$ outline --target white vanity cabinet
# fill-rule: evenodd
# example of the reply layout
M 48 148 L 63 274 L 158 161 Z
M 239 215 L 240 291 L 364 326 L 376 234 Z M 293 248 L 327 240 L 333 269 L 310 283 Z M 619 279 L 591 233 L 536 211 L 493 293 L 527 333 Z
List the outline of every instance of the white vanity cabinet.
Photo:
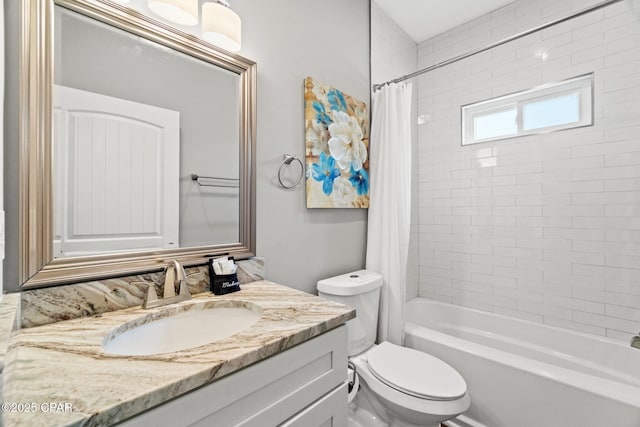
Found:
M 172 426 L 224 427 L 229 426 L 256 427 L 283 426 L 292 427 L 347 427 L 347 387 L 346 383 L 347 345 L 347 332 L 345 324 L 334 329 L 266 359 L 247 367 L 125 421 L 118 425 L 129 427 Z

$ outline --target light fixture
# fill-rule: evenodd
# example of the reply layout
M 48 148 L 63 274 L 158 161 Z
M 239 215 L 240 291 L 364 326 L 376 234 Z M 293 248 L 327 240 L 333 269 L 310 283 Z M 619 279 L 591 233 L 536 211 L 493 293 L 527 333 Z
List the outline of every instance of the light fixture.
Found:
M 213 2 L 204 3 L 202 7 L 202 35 L 205 40 L 226 50 L 235 52 L 240 50 L 241 46 L 241 22 L 240 18 L 230 7 L 228 1 L 224 0 L 217 0 Z
M 193 26 L 198 24 L 198 0 L 147 0 L 147 4 L 149 9 L 164 19 L 185 26 Z

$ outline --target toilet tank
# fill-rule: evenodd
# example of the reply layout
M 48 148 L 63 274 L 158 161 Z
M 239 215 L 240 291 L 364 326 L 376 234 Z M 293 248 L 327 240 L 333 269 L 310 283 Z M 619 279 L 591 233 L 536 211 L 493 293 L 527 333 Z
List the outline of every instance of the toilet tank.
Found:
M 317 281 L 318 296 L 348 305 L 356 309 L 356 318 L 347 322 L 348 332 L 348 350 L 349 356 L 361 353 L 373 345 L 376 338 L 380 289 L 383 280 L 380 274 L 365 269 Z

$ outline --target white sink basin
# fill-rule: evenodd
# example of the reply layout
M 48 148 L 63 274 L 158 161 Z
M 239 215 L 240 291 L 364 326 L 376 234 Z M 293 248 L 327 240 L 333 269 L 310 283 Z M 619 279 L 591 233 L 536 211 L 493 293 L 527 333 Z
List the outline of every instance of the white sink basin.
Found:
M 212 302 L 173 307 L 141 317 L 120 326 L 111 331 L 103 341 L 102 347 L 106 353 L 131 356 L 160 354 L 179 351 L 205 345 L 229 337 L 250 327 L 260 319 L 263 310 L 255 304 L 241 301 L 221 301 L 217 304 L 212 306 Z

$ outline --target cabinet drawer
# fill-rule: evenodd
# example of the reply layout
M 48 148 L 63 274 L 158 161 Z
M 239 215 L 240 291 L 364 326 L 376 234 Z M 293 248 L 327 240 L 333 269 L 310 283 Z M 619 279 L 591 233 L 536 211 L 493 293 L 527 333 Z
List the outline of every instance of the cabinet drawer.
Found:
M 347 395 L 348 384 L 345 383 L 316 402 L 292 418 L 280 426 L 282 427 L 346 427 L 348 414 Z
M 151 425 L 192 426 L 214 426 L 219 427 L 230 426 L 257 427 L 276 426 L 290 418 L 343 383 L 346 378 L 347 348 L 347 336 L 346 325 L 341 326 L 283 352 L 234 373 L 154 408 L 140 415 L 125 421 L 121 425 L 128 427 L 145 427 Z M 346 407 L 346 398 L 343 403 Z

